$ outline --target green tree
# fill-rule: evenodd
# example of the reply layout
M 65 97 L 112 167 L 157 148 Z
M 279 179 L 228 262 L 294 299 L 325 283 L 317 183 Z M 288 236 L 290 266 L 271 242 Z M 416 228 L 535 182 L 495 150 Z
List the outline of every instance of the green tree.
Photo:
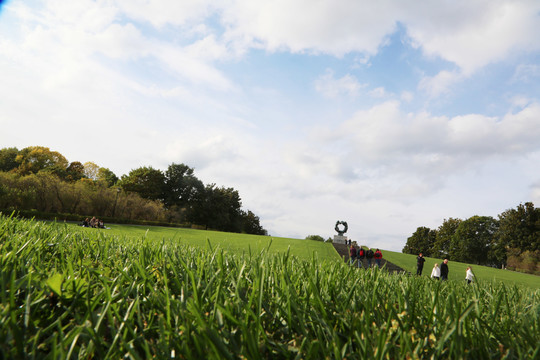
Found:
M 532 202 L 518 205 L 516 209 L 510 209 L 505 211 L 499 215 L 499 228 L 496 235 L 497 246 L 500 248 L 509 248 L 518 249 L 518 251 L 533 251 L 540 250 L 540 208 L 536 208 Z
M 98 169 L 96 180 L 104 182 L 109 188 L 115 185 L 116 185 L 119 180 L 119 179 L 115 174 L 114 172 L 107 168 L 102 167 Z
M 194 174 L 194 169 L 184 164 L 178 164 L 172 163 L 165 172 L 165 196 L 164 194 L 165 205 L 170 206 L 176 205 L 181 208 L 190 208 L 197 201 L 201 200 L 204 194 L 205 186 Z
M 4 148 L 0 150 L 0 172 L 8 172 L 16 169 L 20 165 L 16 160 L 19 153 L 18 149 L 14 147 L 10 148 Z
M 66 180 L 71 181 L 75 181 L 79 180 L 84 177 L 85 177 L 84 170 L 84 165 L 80 162 L 76 161 L 70 163 L 66 170 L 67 173 Z
M 203 225 L 208 229 L 221 230 L 219 231 L 241 232 L 242 228 L 241 207 L 241 200 L 238 192 L 232 188 L 217 187 L 215 184 L 206 185 L 203 198 L 195 204 L 191 221 Z
M 456 231 L 450 245 L 450 258 L 457 261 L 488 265 L 492 248 L 492 241 L 498 227 L 498 221 L 489 216 L 474 216 L 461 222 Z
M 61 154 L 59 152 L 53 151 L 46 147 L 36 146 L 32 146 L 22 149 L 19 153 L 16 158 L 18 165 L 17 172 L 22 175 L 35 174 L 41 171 L 45 171 L 54 174 L 64 179 L 66 169 L 68 165 L 67 159 Z
M 324 242 L 325 241 L 323 237 L 319 235 L 309 235 L 304 239 L 309 240 L 311 240 Z
M 241 210 L 242 223 L 243 223 L 242 227 L 242 231 L 249 234 L 262 235 L 267 235 L 267 231 L 261 226 L 259 217 L 255 215 L 251 210 L 246 211 Z
M 450 245 L 453 237 L 462 220 L 455 218 L 450 218 L 448 219 L 444 219 L 443 223 L 437 230 L 436 234 L 436 238 L 431 252 L 431 256 L 441 258 L 448 258 L 450 251 Z
M 141 167 L 130 171 L 129 175 L 123 175 L 118 185 L 125 191 L 138 193 L 143 199 L 158 200 L 163 200 L 165 185 L 165 177 L 162 171 L 151 167 Z
M 410 254 L 418 254 L 421 252 L 426 256 L 431 256 L 431 250 L 435 242 L 437 231 L 431 229 L 427 227 L 418 227 L 416 231 L 408 238 L 405 246 L 402 250 L 403 253 Z
M 85 177 L 86 177 L 93 180 L 97 180 L 98 178 L 99 166 L 93 162 L 89 161 L 84 163 L 84 173 Z

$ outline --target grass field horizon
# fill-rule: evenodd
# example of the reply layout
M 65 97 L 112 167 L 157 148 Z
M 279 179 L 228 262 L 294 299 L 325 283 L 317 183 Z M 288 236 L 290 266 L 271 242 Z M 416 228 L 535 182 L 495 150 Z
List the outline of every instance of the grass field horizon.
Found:
M 219 247 L 225 250 L 240 253 L 250 251 L 254 254 L 266 249 L 272 252 L 286 252 L 290 250 L 291 254 L 305 260 L 311 260 L 315 251 L 319 261 L 328 260 L 339 260 L 340 258 L 331 243 L 302 239 L 233 233 L 207 230 L 153 226 L 108 224 L 107 234 L 118 236 L 125 236 L 133 238 L 144 237 L 155 240 L 168 239 L 177 240 L 182 244 L 199 247 Z M 480 265 L 457 262 L 449 260 L 449 280 L 464 281 L 466 268 L 471 266 L 475 275 L 475 281 L 500 281 L 528 286 L 534 288 L 540 288 L 540 276 L 489 267 Z M 416 255 L 408 254 L 381 249 L 384 258 L 412 274 L 416 273 Z M 441 264 L 443 259 L 426 257 L 422 276 L 430 276 L 434 263 Z M 84 231 L 101 231 L 100 229 L 82 228 L 76 227 Z M 69 222 L 70 227 L 77 225 Z
M 236 233 L 208 230 L 155 226 L 112 224 L 106 224 L 111 229 L 104 229 L 82 228 L 73 223 L 66 223 L 83 231 L 104 231 L 109 235 L 122 237 L 126 236 L 132 238 L 146 237 L 154 240 L 169 239 L 176 240 L 181 244 L 199 247 L 219 247 L 226 251 L 231 251 L 237 253 L 247 252 L 258 253 L 267 248 L 270 252 L 288 252 L 305 260 L 311 260 L 315 251 L 319 260 L 339 260 L 340 258 L 331 243 L 303 239 Z
M 376 268 L 368 271 L 355 268 L 340 260 L 331 244 L 307 240 L 243 237 L 227 233 L 180 231 L 176 229 L 120 226 L 112 230 L 85 229 L 67 224 L 16 219 L 0 216 L 0 358 L 131 359 L 161 358 L 202 359 L 310 359 L 482 358 L 535 359 L 540 356 L 540 290 L 508 281 L 479 281 L 471 287 L 463 281 L 434 281 L 425 276 L 396 275 Z M 237 247 L 256 240 L 250 251 Z M 310 255 L 300 244 L 316 246 Z M 334 253 L 322 261 L 320 254 L 328 250 Z M 388 258 L 395 255 L 385 251 Z

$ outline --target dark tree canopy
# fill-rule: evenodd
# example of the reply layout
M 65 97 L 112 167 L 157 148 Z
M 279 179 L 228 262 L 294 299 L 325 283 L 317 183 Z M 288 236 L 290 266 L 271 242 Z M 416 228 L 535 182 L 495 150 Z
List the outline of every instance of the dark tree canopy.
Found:
M 102 167 L 98 169 L 97 179 L 98 181 L 102 181 L 106 183 L 108 187 L 112 187 L 112 186 L 116 185 L 119 180 L 119 179 L 111 170 L 107 168 Z
M 151 167 L 141 167 L 130 171 L 129 175 L 123 175 L 118 184 L 125 191 L 138 193 L 142 198 L 153 200 L 163 200 L 165 177 L 162 171 Z
M 8 148 L 0 149 L 0 172 L 6 172 L 13 171 L 17 168 L 19 164 L 16 160 L 19 151 L 17 148 L 13 147 L 12 148 Z
M 462 261 L 478 264 L 487 264 L 491 248 L 492 239 L 498 228 L 498 223 L 494 218 L 487 216 L 474 216 L 461 222 L 457 229 L 450 246 L 450 257 L 453 259 L 459 259 Z
M 450 253 L 450 247 L 452 239 L 455 234 L 457 229 L 463 220 L 460 219 L 450 218 L 444 220 L 442 225 L 437 229 L 435 242 L 432 249 L 430 256 L 442 258 L 447 258 Z
M 405 246 L 402 251 L 403 253 L 412 254 L 416 254 L 423 253 L 424 256 L 430 256 L 431 254 L 432 248 L 436 238 L 436 230 L 432 230 L 427 227 L 418 227 L 416 231 L 408 238 Z
M 535 208 L 533 203 L 528 202 L 520 205 L 515 209 L 510 209 L 505 211 L 499 215 L 499 224 L 498 241 L 506 246 L 524 251 L 528 250 L 533 251 L 540 250 L 540 208 Z
M 165 191 L 164 198 L 166 206 L 171 206 L 175 205 L 181 207 L 187 207 L 194 202 L 201 201 L 205 190 L 204 184 L 194 175 L 194 169 L 184 164 L 176 164 L 174 163 L 170 165 L 165 173 Z

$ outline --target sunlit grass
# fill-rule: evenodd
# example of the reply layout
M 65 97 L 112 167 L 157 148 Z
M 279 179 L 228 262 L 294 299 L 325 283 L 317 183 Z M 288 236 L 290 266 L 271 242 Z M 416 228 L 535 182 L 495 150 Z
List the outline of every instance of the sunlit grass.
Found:
M 391 275 L 377 269 L 367 271 L 353 268 L 338 260 L 321 260 L 315 252 L 308 261 L 286 252 L 269 253 L 265 248 L 240 253 L 226 252 L 216 245 L 194 247 L 176 239 L 114 236 L 104 231 L 83 231 L 69 226 L 2 218 L 0 222 L 0 300 L 0 358 L 83 358 L 116 359 L 123 358 L 246 359 L 305 358 L 309 359 L 422 358 L 537 358 L 540 354 L 540 294 L 538 290 L 488 281 L 467 285 L 460 281 L 438 282 L 406 275 Z
M 113 235 L 135 239 L 143 237 L 153 240 L 171 239 L 181 244 L 199 247 L 207 247 L 209 243 L 214 246 L 218 246 L 225 251 L 239 254 L 251 251 L 257 253 L 264 249 L 268 249 L 272 253 L 280 253 L 289 252 L 293 255 L 309 260 L 315 252 L 320 260 L 330 260 L 339 259 L 339 255 L 335 251 L 333 247 L 330 243 L 278 237 L 212 231 L 184 228 L 161 227 L 153 226 L 123 225 L 112 224 L 107 226 L 111 229 L 104 230 L 88 228 L 79 228 L 90 233 L 103 232 L 107 235 Z M 67 225 L 74 227 L 77 225 L 71 224 Z

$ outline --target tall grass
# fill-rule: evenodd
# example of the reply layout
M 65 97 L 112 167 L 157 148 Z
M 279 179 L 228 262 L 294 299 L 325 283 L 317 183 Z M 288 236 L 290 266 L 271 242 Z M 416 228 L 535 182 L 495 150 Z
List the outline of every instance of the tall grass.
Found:
M 270 254 L 265 250 L 233 255 L 210 243 L 205 249 L 189 247 L 174 240 L 152 240 L 142 237 L 135 241 L 106 235 L 102 232 L 82 232 L 66 226 L 0 217 L 0 358 L 120 358 L 247 359 L 392 358 L 538 358 L 540 354 L 540 292 L 534 290 L 492 282 L 480 282 L 469 286 L 463 282 L 435 282 L 425 278 L 391 275 L 377 269 L 367 271 L 350 267 L 340 261 L 320 261 L 315 255 L 307 262 L 289 253 Z

